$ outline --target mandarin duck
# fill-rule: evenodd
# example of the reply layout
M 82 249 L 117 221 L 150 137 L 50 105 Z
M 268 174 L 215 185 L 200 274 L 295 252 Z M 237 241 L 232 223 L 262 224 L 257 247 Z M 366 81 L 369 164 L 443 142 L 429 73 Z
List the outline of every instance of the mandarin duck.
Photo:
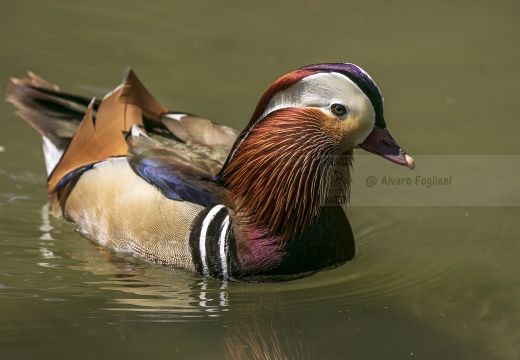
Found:
M 239 133 L 230 128 L 191 114 L 170 111 L 154 99 L 131 70 L 127 71 L 124 82 L 100 101 L 66 93 L 31 72 L 26 79 L 12 79 L 8 87 L 7 99 L 18 108 L 18 114 L 42 135 L 52 213 L 69 221 L 84 235 L 105 247 L 152 261 L 197 272 L 205 276 L 242 281 L 282 281 L 305 277 L 322 270 L 336 267 L 353 258 L 355 251 L 353 232 L 342 206 L 326 206 L 332 188 L 345 198 L 349 196 L 353 149 L 360 148 L 413 170 L 415 161 L 399 147 L 387 130 L 383 114 L 383 100 L 377 85 L 363 69 L 351 63 L 330 63 L 306 66 L 286 74 L 274 82 L 261 97 L 247 126 Z

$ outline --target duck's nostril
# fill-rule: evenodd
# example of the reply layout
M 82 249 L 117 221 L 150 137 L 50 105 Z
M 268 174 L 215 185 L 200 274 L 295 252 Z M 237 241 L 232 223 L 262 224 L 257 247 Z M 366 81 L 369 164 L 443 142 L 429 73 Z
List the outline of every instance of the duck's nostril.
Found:
M 391 142 L 386 139 L 381 139 L 381 141 L 385 146 L 390 147 L 391 147 Z

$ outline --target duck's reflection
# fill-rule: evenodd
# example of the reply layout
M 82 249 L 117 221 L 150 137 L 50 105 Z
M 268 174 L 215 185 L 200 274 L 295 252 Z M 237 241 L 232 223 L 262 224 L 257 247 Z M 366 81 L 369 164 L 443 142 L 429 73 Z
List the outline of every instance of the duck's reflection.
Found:
M 292 324 L 284 324 L 283 330 L 275 328 L 274 322 L 256 319 L 250 322 L 251 319 L 244 318 L 242 323 L 231 326 L 225 340 L 223 347 L 225 359 L 239 360 L 244 359 L 315 359 L 316 357 L 313 346 L 308 342 L 304 341 L 302 334 L 302 328 L 297 328 Z
M 180 322 L 206 321 L 220 316 L 225 331 L 222 345 L 223 359 L 299 359 L 312 358 L 312 345 L 302 340 L 303 331 L 284 316 L 284 300 L 282 295 L 275 293 L 263 294 L 257 304 L 246 301 L 247 305 L 233 304 L 233 292 L 228 289 L 230 283 L 209 279 L 202 279 L 184 274 L 175 274 L 175 270 L 132 268 L 132 261 L 115 256 L 104 256 L 112 266 L 117 265 L 123 272 L 115 274 L 106 280 L 94 283 L 102 289 L 125 295 L 112 298 L 104 310 L 118 312 L 138 312 L 140 321 Z M 89 264 L 76 269 L 83 271 L 88 270 Z M 255 294 L 247 294 L 250 299 Z

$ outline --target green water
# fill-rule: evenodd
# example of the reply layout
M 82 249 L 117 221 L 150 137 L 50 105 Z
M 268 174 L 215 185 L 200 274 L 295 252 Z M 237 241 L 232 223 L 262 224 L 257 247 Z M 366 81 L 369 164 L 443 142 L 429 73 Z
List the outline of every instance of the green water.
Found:
M 176 1 L 4 1 L 0 6 L 0 81 L 5 84 L 11 76 L 21 76 L 29 69 L 69 91 L 100 97 L 120 83 L 125 67 L 131 66 L 154 95 L 171 109 L 192 112 L 239 129 L 246 124 L 261 94 L 276 78 L 300 66 L 318 62 L 353 62 L 368 70 L 384 94 L 387 125 L 399 144 L 418 159 L 415 173 L 380 160 L 358 156 L 353 202 L 347 211 L 357 239 L 357 258 L 341 267 L 303 280 L 279 284 L 249 284 L 225 283 L 111 254 L 82 237 L 70 225 L 46 215 L 45 173 L 39 136 L 14 114 L 12 106 L 0 101 L 0 357 L 7 359 L 92 359 L 96 357 L 130 359 L 516 359 L 520 357 L 520 271 L 519 192 L 514 180 L 519 178 L 518 158 L 520 58 L 520 3 L 512 1 L 417 2 L 273 1 L 254 2 Z M 453 187 L 443 193 L 443 188 L 379 187 L 377 197 L 363 179 L 376 175 L 380 185 L 389 165 L 393 176 L 453 176 Z M 395 193 L 414 202 L 395 200 Z

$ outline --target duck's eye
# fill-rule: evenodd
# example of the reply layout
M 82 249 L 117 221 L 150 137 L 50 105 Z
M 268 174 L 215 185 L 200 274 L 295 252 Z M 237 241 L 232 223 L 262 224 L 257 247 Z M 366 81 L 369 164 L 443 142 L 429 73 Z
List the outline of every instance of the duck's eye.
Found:
M 347 110 L 345 106 L 340 104 L 332 104 L 331 106 L 331 110 L 336 116 L 340 117 L 346 114 Z

